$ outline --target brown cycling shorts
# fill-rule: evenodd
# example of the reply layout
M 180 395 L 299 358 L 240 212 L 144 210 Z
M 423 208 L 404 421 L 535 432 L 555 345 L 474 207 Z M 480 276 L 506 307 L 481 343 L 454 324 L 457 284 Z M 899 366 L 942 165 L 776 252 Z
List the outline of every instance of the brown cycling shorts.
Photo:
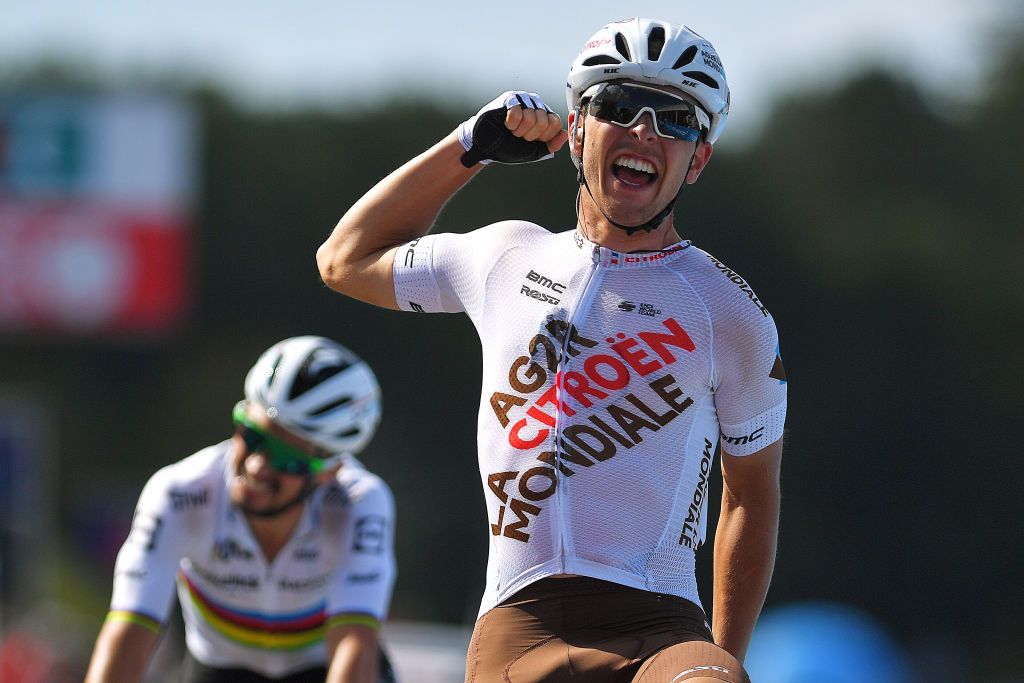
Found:
M 530 585 L 482 616 L 476 624 L 467 654 L 466 683 L 675 683 L 701 677 L 736 683 L 750 683 L 737 659 L 714 644 L 702 610 L 690 601 L 677 597 L 631 588 L 596 579 L 575 576 L 543 579 Z

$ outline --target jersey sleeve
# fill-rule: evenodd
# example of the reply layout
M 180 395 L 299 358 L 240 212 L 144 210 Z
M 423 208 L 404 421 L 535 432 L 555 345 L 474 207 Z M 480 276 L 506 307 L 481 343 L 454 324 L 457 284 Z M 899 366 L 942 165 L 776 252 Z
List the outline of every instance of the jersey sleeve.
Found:
M 545 229 L 534 224 L 521 221 L 504 221 L 464 234 L 443 233 L 427 235 L 401 246 L 396 254 L 393 266 L 394 282 L 397 301 L 402 310 L 420 312 L 466 312 L 473 318 L 482 308 L 487 277 L 502 254 L 533 234 L 549 234 Z
M 326 608 L 328 628 L 348 624 L 378 626 L 387 614 L 396 573 L 394 550 L 395 505 L 389 487 L 377 477 L 369 477 L 353 486 L 349 493 L 349 505 L 340 527 L 342 553 L 329 585 Z
M 128 537 L 120 549 L 115 565 L 112 597 L 108 618 L 135 622 L 154 630 L 167 620 L 173 604 L 176 574 L 182 553 L 175 543 L 182 536 L 175 527 L 178 517 L 172 513 L 167 469 L 156 473 L 145 486 L 137 505 Z
M 723 451 L 734 456 L 750 455 L 775 442 L 783 436 L 787 406 L 787 381 L 780 354 L 778 334 L 774 320 L 763 308 L 744 306 L 716 325 L 714 337 L 715 389 L 715 403 L 720 425 Z

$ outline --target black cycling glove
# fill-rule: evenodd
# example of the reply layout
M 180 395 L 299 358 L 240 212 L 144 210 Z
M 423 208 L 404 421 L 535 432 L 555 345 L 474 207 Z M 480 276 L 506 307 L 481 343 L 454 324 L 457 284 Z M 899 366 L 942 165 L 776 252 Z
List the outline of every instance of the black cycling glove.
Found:
M 541 141 L 528 141 L 514 135 L 504 124 L 508 107 L 521 106 L 525 109 L 542 109 L 552 112 L 537 94 L 523 91 L 506 91 L 485 106 L 475 115 L 460 125 L 458 129 L 459 140 L 466 151 L 461 158 L 462 164 L 468 168 L 478 163 L 487 164 L 493 162 L 508 164 L 528 163 L 554 157 L 546 143 Z

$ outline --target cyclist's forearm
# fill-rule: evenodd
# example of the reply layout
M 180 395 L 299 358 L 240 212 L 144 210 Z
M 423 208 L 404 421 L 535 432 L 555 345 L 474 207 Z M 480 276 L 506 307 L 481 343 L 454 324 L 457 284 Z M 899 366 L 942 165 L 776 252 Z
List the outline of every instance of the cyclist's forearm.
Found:
M 375 683 L 378 679 L 378 665 L 379 653 L 376 632 L 366 627 L 353 627 L 345 629 L 339 629 L 328 633 L 325 639 L 330 661 L 326 683 Z
M 724 496 L 721 515 L 716 533 L 714 552 L 713 631 L 715 642 L 739 659 L 743 661 L 755 625 L 765 600 L 773 572 L 776 550 L 779 512 L 777 502 L 767 500 L 737 505 Z
M 135 683 L 141 680 L 149 657 L 158 639 L 158 634 L 135 624 L 111 621 L 107 621 L 102 628 L 96 643 L 84 683 Z
M 428 233 L 445 203 L 483 166 L 477 165 L 467 170 L 459 161 L 464 151 L 454 132 L 425 152 L 414 158 L 383 179 L 349 209 L 317 252 L 317 263 L 324 282 L 333 289 L 350 295 L 369 264 L 372 268 L 390 249 Z

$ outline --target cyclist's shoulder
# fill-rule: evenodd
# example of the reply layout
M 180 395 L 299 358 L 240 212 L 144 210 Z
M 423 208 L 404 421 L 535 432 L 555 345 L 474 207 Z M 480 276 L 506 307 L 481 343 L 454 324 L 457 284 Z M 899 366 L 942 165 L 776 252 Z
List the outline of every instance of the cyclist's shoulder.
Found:
M 716 256 L 698 246 L 690 246 L 687 250 L 687 258 L 679 260 L 679 265 L 687 279 L 700 296 L 713 318 L 770 318 L 769 312 L 749 281 L 732 267 Z
M 393 504 L 393 495 L 389 486 L 381 477 L 367 470 L 363 464 L 353 456 L 347 456 L 345 462 L 332 479 L 323 485 L 323 491 L 319 499 L 322 511 L 341 511 L 356 507 L 376 507 L 391 508 Z
M 491 245 L 499 250 L 532 244 L 538 241 L 553 237 L 554 233 L 535 223 L 522 220 L 504 220 L 483 226 L 460 236 L 474 243 L 475 247 L 481 245 Z
M 710 278 L 717 280 L 724 273 L 734 273 L 735 271 L 720 258 L 700 246 L 691 243 L 685 251 L 687 258 L 680 261 L 684 268 L 689 272 L 699 277 Z
M 152 499 L 161 498 L 174 509 L 199 509 L 207 506 L 219 489 L 226 486 L 224 472 L 230 449 L 230 441 L 226 441 L 202 449 L 177 462 L 164 466 L 151 476 L 144 489 L 143 496 Z
M 535 238 L 541 236 L 549 236 L 554 234 L 546 228 L 536 223 L 529 221 L 517 219 L 507 219 L 484 226 L 477 230 L 488 234 L 503 235 L 511 239 L 526 239 Z

